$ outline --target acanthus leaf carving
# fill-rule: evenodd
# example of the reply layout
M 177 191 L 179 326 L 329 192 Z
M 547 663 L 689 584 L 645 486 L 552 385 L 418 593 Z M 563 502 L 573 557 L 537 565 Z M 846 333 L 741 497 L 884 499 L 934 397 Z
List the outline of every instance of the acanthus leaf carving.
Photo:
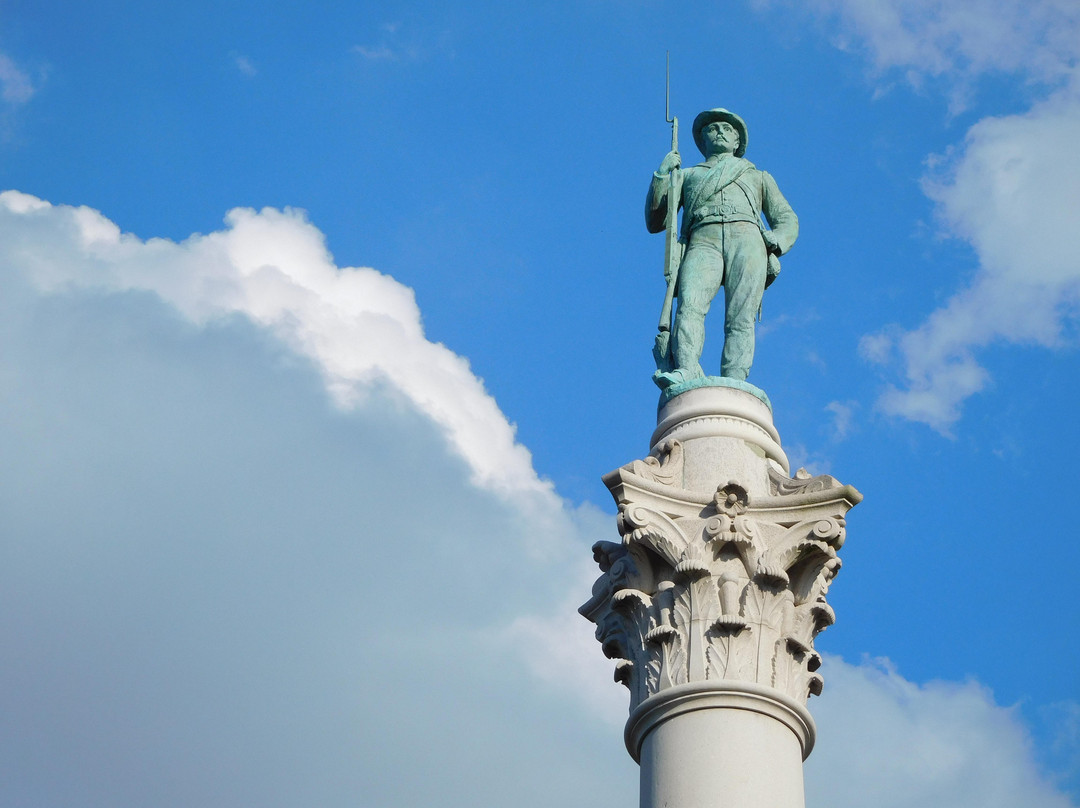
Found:
M 744 681 L 754 681 L 753 670 L 755 639 L 752 629 L 745 624 L 740 626 L 734 625 L 714 625 L 710 630 L 710 641 L 706 647 L 707 674 L 707 679 L 730 679 Z
M 692 614 L 691 593 L 686 584 L 673 588 L 673 615 L 675 624 L 678 630 L 673 642 L 665 647 L 666 656 L 665 661 L 664 683 L 669 687 L 689 681 L 689 649 Z

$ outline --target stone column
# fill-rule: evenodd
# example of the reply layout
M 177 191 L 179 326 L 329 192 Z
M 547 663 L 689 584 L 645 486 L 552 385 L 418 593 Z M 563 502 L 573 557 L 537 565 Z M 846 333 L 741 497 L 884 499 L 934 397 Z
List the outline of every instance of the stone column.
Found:
M 727 387 L 701 387 L 679 395 L 661 407 L 649 455 L 603 477 L 617 504 L 620 542 L 599 541 L 592 549 L 603 573 L 580 612 L 594 623 L 604 654 L 615 661 L 615 679 L 630 690 L 630 716 L 624 733 L 628 751 L 641 766 L 641 808 L 803 808 L 802 762 L 814 747 L 815 727 L 805 705 L 809 695 L 821 693 L 820 659 L 812 639 L 835 620 L 825 594 L 841 563 L 837 553 L 845 539 L 845 514 L 863 498 L 854 488 L 825 475 L 812 477 L 801 469 L 792 477 L 765 397 Z

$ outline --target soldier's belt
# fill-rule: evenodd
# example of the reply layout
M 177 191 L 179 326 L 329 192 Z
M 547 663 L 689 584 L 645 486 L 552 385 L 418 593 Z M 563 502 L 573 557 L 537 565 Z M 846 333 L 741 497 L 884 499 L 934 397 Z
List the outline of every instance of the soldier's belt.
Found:
M 690 226 L 694 227 L 707 219 L 712 223 L 722 223 L 745 222 L 757 224 L 759 220 L 753 212 L 738 209 L 735 205 L 726 203 L 719 205 L 697 207 L 692 213 L 690 219 Z

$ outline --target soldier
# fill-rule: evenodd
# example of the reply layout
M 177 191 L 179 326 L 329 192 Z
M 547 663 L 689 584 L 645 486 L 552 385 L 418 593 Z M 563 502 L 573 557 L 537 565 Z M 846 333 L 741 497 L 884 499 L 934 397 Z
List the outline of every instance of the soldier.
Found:
M 678 306 L 675 318 L 671 362 L 673 370 L 658 371 L 654 378 L 662 388 L 705 376 L 700 364 L 704 340 L 704 319 L 721 285 L 725 288 L 725 338 L 721 361 L 721 376 L 745 381 L 754 356 L 754 323 L 770 271 L 780 271 L 775 257 L 787 252 L 798 237 L 798 220 L 771 176 L 744 158 L 748 134 L 745 122 L 737 115 L 719 107 L 699 114 L 692 127 L 694 141 L 707 160 L 697 166 L 680 170 L 681 158 L 676 150 L 667 154 L 653 178 L 646 201 L 646 225 L 651 234 L 664 231 L 669 188 L 680 184 L 670 182 L 669 172 L 681 171 L 682 222 L 679 239 L 686 248 L 678 267 L 677 288 Z M 762 212 L 770 229 L 761 225 Z

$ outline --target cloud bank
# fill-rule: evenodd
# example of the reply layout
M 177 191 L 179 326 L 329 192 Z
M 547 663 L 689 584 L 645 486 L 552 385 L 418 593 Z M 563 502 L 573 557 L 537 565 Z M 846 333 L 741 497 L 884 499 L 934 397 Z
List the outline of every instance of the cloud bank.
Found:
M 571 509 L 535 478 L 524 452 L 505 442 L 511 428 L 462 359 L 423 340 L 411 292 L 378 272 L 332 268 L 318 231 L 294 212 L 234 213 L 226 230 L 180 243 L 126 236 L 95 211 L 50 206 L 23 194 L 0 198 L 0 440 L 6 459 L 0 467 L 0 642 L 6 650 L 0 663 L 0 802 L 6 806 L 264 806 L 548 804 L 571 801 L 589 786 L 594 766 L 585 764 L 601 733 L 532 679 L 517 647 L 504 640 L 507 625 L 566 597 L 563 587 L 581 573 L 600 517 L 589 508 Z M 478 455 L 458 452 L 453 432 L 491 415 Z M 598 767 L 607 772 L 625 763 L 613 755 Z M 326 388 L 343 407 L 327 407 Z
M 823 667 L 827 678 L 826 692 L 812 706 L 819 729 L 819 742 L 807 765 L 807 806 L 872 805 L 887 808 L 915 805 L 938 805 L 953 808 L 1011 808 L 1020 805 L 1042 808 L 1066 808 L 1074 803 L 1051 784 L 1033 759 L 1030 736 L 1015 710 L 997 705 L 990 690 L 975 682 L 931 682 L 921 686 L 904 679 L 886 659 L 852 665 L 830 656 Z
M 1080 37 L 1080 8 L 1068 0 L 1039 0 L 1030 3 L 1019 0 L 840 0 L 812 0 L 804 6 L 836 23 L 831 33 L 836 47 L 861 54 L 871 61 L 875 74 L 880 77 L 898 70 L 910 84 L 920 86 L 929 78 L 943 78 L 952 84 L 954 109 L 965 105 L 973 81 L 986 74 L 996 72 L 1021 73 L 1032 80 L 1053 82 L 1070 74 L 1077 63 L 1077 42 Z

